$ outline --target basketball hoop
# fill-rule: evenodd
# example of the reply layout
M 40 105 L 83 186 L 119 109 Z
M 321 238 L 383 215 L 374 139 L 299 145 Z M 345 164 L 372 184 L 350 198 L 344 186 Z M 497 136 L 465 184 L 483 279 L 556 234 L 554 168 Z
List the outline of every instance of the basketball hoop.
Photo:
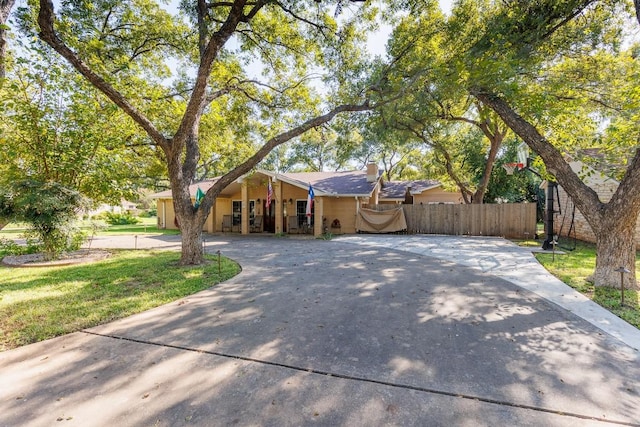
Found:
M 516 169 L 519 170 L 523 169 L 524 165 L 521 163 L 514 162 L 512 163 L 506 163 L 502 165 L 508 175 L 513 175 L 513 174 Z

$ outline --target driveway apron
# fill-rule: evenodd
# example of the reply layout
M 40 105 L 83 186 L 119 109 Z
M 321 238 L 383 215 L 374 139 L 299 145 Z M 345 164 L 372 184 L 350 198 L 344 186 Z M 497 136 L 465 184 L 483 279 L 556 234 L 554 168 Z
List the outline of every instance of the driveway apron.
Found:
M 218 251 L 242 264 L 242 273 L 229 281 L 162 307 L 75 334 L 0 353 L 0 425 L 457 425 L 640 425 L 640 369 L 637 350 L 553 302 L 484 270 L 459 262 L 344 238 L 332 241 L 212 236 L 207 238 L 207 252 Z M 167 245 L 176 245 L 175 237 L 166 239 Z

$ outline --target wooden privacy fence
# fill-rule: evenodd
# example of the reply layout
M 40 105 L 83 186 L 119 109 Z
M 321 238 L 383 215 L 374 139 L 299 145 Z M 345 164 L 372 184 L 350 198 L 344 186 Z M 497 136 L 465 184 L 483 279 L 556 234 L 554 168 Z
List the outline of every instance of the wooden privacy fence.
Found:
M 411 234 L 419 233 L 430 234 L 486 236 L 502 236 L 512 238 L 533 238 L 536 232 L 536 203 L 506 203 L 504 204 L 438 204 L 416 205 L 402 205 L 407 223 L 407 232 Z M 397 205 L 378 205 L 371 208 L 381 210 L 397 208 Z

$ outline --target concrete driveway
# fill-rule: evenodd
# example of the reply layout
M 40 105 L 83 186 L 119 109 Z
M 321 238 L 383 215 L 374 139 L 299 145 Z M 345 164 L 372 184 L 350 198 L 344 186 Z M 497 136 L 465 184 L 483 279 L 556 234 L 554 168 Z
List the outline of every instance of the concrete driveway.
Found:
M 640 367 L 637 346 L 639 331 L 617 325 L 610 333 L 547 298 L 545 284 L 556 286 L 550 276 L 524 260 L 531 256 L 502 239 L 417 236 L 346 236 L 332 241 L 209 236 L 206 250 L 218 251 L 240 262 L 244 271 L 230 281 L 168 305 L 92 329 L 10 351 L 0 353 L 0 425 L 270 425 L 356 425 L 534 425 L 565 426 L 640 425 Z M 179 247 L 179 236 L 164 236 L 151 239 L 137 238 L 137 247 Z M 134 243 L 130 237 L 94 242 L 94 247 L 126 246 Z M 538 290 L 514 283 L 518 277 Z

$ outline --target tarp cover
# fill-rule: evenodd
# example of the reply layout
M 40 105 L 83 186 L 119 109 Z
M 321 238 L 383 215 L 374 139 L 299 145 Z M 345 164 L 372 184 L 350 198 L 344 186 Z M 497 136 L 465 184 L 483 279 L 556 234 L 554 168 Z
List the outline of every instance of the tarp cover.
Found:
M 369 209 L 361 208 L 357 217 L 356 224 L 356 228 L 359 232 L 380 233 L 388 233 L 401 231 L 407 229 L 406 220 L 402 206 L 397 208 L 389 210 L 379 211 Z

